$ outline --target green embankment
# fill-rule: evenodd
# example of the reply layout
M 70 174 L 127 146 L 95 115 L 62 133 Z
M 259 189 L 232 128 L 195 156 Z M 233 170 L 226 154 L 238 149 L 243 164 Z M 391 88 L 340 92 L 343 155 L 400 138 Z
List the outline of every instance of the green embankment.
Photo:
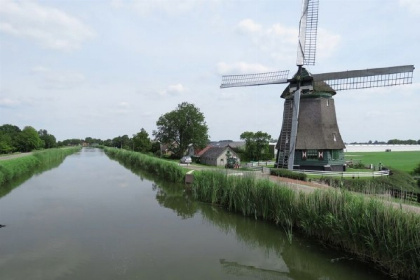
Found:
M 174 162 L 161 159 L 135 152 L 114 148 L 103 147 L 104 151 L 109 157 L 117 159 L 133 167 L 141 169 L 168 181 L 173 182 L 182 182 L 185 176 L 186 170 Z
M 280 186 L 267 180 L 259 180 L 250 176 L 226 176 L 226 172 L 222 172 L 217 171 L 194 171 L 194 181 L 192 185 L 192 191 L 195 198 L 199 201 L 216 204 L 230 211 L 241 213 L 242 215 L 273 222 L 283 228 L 291 240 L 294 229 L 298 231 L 353 254 L 363 261 L 369 261 L 390 274 L 397 277 L 409 279 L 418 279 L 420 268 L 420 215 L 403 211 L 384 204 L 382 201 L 341 190 L 317 191 L 310 193 L 297 192 L 285 187 Z M 185 170 L 175 163 L 132 152 L 116 149 L 105 148 L 108 155 L 121 161 L 128 167 L 142 169 L 175 182 L 181 182 L 185 175 Z
M 73 147 L 69 148 L 61 148 L 38 151 L 26 156 L 14 158 L 9 159 L 0 161 L 0 187 L 22 176 L 32 172 L 44 165 L 48 165 L 49 163 L 56 162 L 59 160 L 63 160 L 65 157 L 78 151 L 82 148 L 80 147 Z
M 372 262 L 390 274 L 401 278 L 412 279 L 418 279 L 420 271 L 420 215 L 412 213 L 407 213 L 402 210 L 387 206 L 381 201 L 344 191 L 337 190 L 327 191 L 316 191 L 312 193 L 299 193 L 266 180 L 258 180 L 252 177 L 239 177 L 227 176 L 223 173 L 204 171 L 194 173 L 193 193 L 196 199 L 201 201 L 220 205 L 229 210 L 241 213 L 245 216 L 271 221 L 282 226 L 290 237 L 295 229 L 355 255 L 362 260 Z

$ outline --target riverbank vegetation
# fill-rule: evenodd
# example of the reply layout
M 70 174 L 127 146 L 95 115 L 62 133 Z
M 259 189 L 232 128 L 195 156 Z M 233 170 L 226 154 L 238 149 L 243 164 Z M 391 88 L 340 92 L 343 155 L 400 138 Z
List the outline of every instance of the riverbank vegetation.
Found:
M 258 180 L 250 176 L 241 177 L 237 176 L 228 176 L 220 172 L 201 171 L 194 173 L 193 193 L 195 198 L 201 201 L 219 205 L 231 211 L 238 212 L 244 215 L 273 222 L 281 226 L 291 238 L 293 230 L 298 230 L 310 236 L 341 249 L 352 253 L 362 260 L 371 262 L 394 276 L 410 279 L 418 279 L 420 268 L 420 215 L 405 212 L 401 209 L 397 209 L 378 200 L 341 190 L 323 191 L 315 191 L 311 193 L 296 192 L 286 187 L 282 187 L 267 180 Z
M 103 147 L 104 151 L 110 158 L 114 158 L 128 164 L 134 168 L 138 168 L 158 176 L 163 179 L 173 182 L 182 182 L 185 176 L 186 171 L 178 164 L 172 161 L 165 160 L 136 152 L 129 151 L 122 149 Z
M 65 157 L 78 151 L 81 149 L 81 145 L 77 147 L 63 148 L 58 148 L 39 151 L 32 153 L 32 154 L 0 161 L 0 187 L 28 173 L 30 173 L 44 165 L 47 165 L 58 161 L 62 161 Z

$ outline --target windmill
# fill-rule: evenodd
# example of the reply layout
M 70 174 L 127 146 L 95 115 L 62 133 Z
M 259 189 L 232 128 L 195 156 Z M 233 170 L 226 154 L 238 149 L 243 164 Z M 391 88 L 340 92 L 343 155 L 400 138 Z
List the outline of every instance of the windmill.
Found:
M 282 71 L 240 75 L 223 75 L 221 88 L 253 86 L 290 83 L 280 97 L 285 99 L 284 103 L 283 120 L 281 131 L 276 147 L 277 151 L 276 166 L 291 170 L 296 169 L 333 170 L 340 171 L 344 170 L 344 150 L 345 146 L 338 129 L 333 96 L 339 90 L 359 89 L 366 88 L 392 86 L 412 83 L 414 65 L 407 65 L 390 67 L 317 74 L 311 74 L 302 66 L 315 64 L 316 45 L 318 16 L 318 0 L 303 0 L 302 13 L 299 24 L 299 35 L 296 65 L 298 69 L 295 75 L 289 79 L 289 70 Z

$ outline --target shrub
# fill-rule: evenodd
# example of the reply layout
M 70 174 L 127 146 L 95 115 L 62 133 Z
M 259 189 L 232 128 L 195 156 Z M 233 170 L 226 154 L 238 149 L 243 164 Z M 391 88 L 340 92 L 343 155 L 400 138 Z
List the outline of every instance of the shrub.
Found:
M 282 177 L 299 180 L 304 181 L 308 180 L 307 179 L 307 175 L 303 173 L 299 173 L 291 171 L 284 169 L 270 169 L 270 174 L 276 176 Z

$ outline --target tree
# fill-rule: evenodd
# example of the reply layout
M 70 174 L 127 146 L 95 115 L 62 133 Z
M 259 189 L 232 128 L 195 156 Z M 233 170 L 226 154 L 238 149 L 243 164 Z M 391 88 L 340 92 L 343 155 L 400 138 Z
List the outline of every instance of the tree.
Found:
M 19 127 L 9 124 L 5 124 L 1 126 L 0 127 L 0 153 L 9 153 L 17 151 L 17 145 L 16 141 L 17 137 L 21 131 Z
M 112 143 L 114 147 L 130 150 L 132 149 L 132 142 L 128 135 L 122 135 L 124 136 L 119 136 L 112 139 Z
M 36 149 L 40 149 L 44 147 L 44 143 L 40 138 L 37 132 L 34 128 L 30 126 L 26 126 L 18 135 L 16 141 L 17 139 L 17 143 L 19 151 L 24 152 L 29 152 Z
M 38 131 L 38 134 L 41 140 L 44 141 L 44 147 L 45 149 L 52 148 L 56 147 L 57 145 L 56 139 L 53 135 L 49 134 L 48 135 L 48 131 L 44 129 L 42 129 Z
M 272 159 L 272 155 L 269 152 L 269 142 L 271 138 L 269 134 L 259 131 L 255 133 L 247 131 L 241 134 L 240 137 L 241 140 L 245 140 L 245 154 L 248 160 L 254 160 L 258 161 L 261 160 Z
M 152 146 L 151 141 L 148 134 L 144 128 L 141 128 L 141 131 L 134 135 L 132 140 L 133 142 L 133 150 L 136 151 L 143 153 L 146 153 L 150 151 Z
M 4 154 L 13 152 L 15 149 L 14 145 L 13 147 L 13 142 L 11 136 L 0 131 L 0 154 Z
M 157 130 L 153 132 L 156 140 L 163 144 L 166 144 L 176 157 L 182 157 L 189 144 L 192 144 L 194 147 L 203 148 L 207 145 L 209 137 L 208 134 L 208 128 L 203 113 L 191 103 L 183 102 L 174 110 L 163 115 L 159 118 L 156 124 L 157 126 Z
M 78 139 L 68 139 L 61 141 L 60 143 L 60 141 L 56 144 L 59 146 L 72 146 L 81 145 L 83 141 L 84 140 Z

